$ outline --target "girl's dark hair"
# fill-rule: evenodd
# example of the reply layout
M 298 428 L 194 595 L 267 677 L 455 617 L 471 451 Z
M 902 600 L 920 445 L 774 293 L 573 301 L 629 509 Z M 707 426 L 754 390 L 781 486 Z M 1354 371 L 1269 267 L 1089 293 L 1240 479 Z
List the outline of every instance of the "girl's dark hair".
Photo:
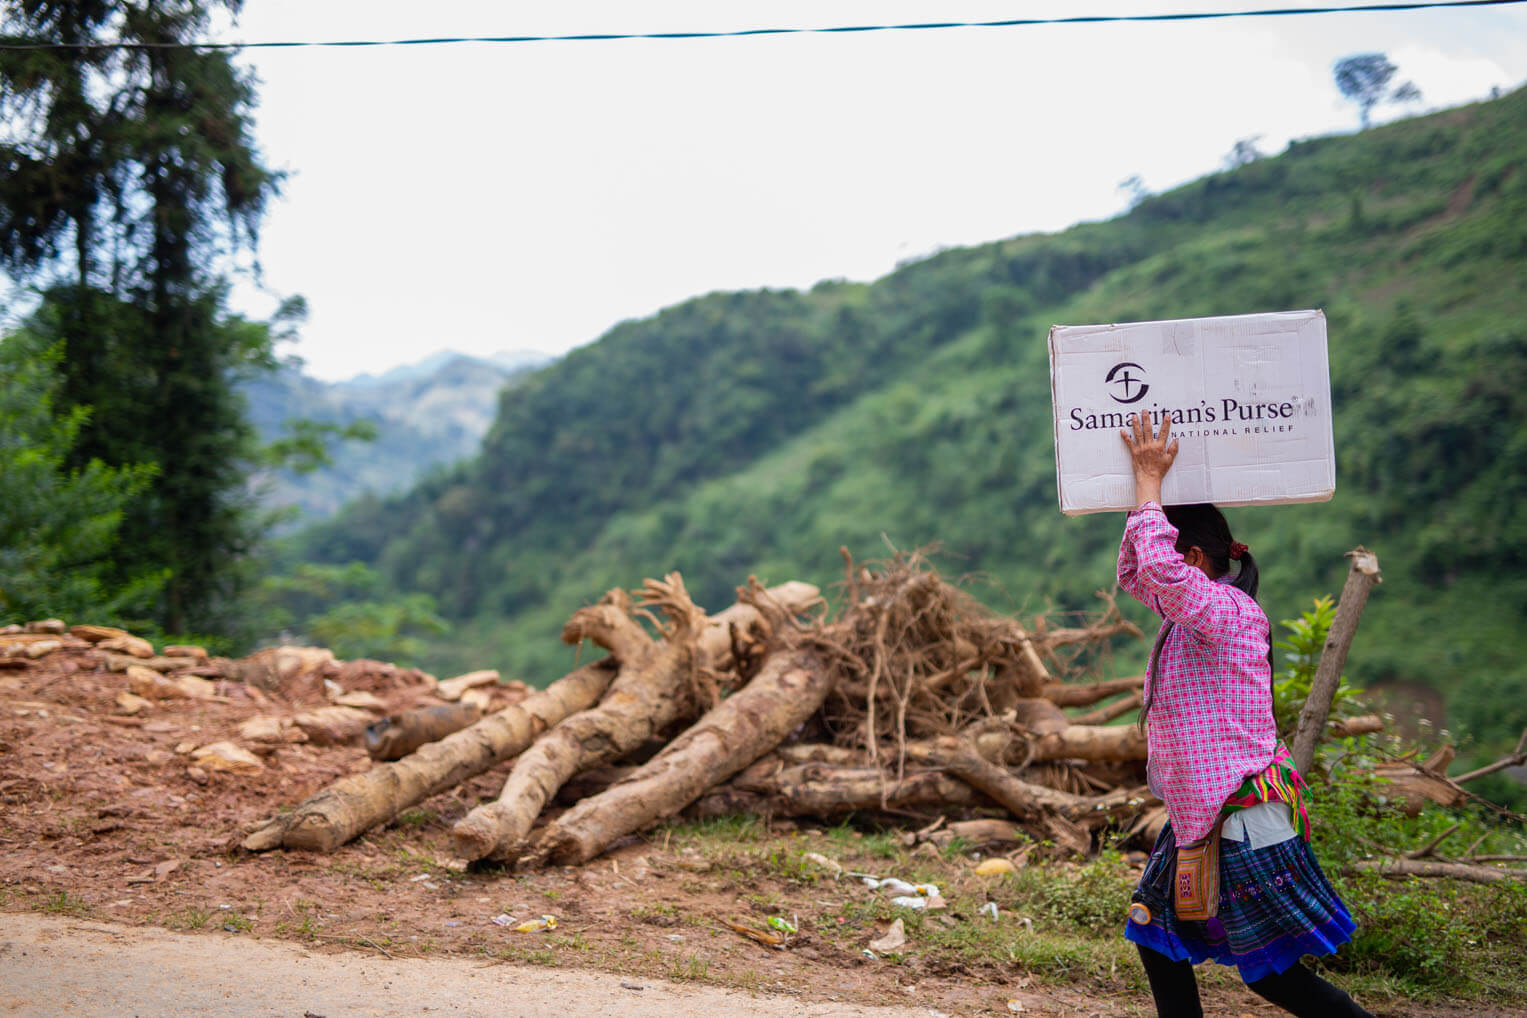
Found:
M 1216 573 L 1222 576 L 1230 572 L 1232 537 L 1228 523 L 1220 510 L 1211 503 L 1165 506 L 1164 511 L 1168 521 L 1179 531 L 1174 550 L 1185 556 L 1195 545 L 1207 556 Z M 1259 570 L 1253 555 L 1243 547 L 1238 570 L 1230 583 L 1254 600 L 1259 589 Z M 1175 623 L 1168 619 L 1163 626 L 1151 654 L 1147 675 L 1154 675 L 1162 648 Z M 1143 729 L 1154 697 L 1145 700 L 1139 716 L 1139 726 Z M 1269 639 L 1268 659 L 1270 674 L 1274 666 L 1273 650 Z

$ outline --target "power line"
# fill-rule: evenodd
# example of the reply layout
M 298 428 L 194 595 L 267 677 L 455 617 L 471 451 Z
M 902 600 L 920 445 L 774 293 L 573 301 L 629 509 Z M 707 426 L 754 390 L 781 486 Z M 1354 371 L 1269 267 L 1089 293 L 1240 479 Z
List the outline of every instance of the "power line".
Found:
M 683 31 L 636 33 L 597 33 L 546 35 L 469 36 L 363 40 L 346 40 L 166 43 L 119 41 L 73 43 L 0 41 L 0 50 L 144 50 L 167 49 L 231 50 L 294 48 L 342 48 L 444 45 L 470 43 L 586 42 L 624 40 L 681 40 L 817 34 L 854 34 L 971 28 L 992 28 L 1115 23 L 1178 22 L 1349 13 L 1400 12 L 1444 8 L 1492 7 L 1520 4 L 1527 0 L 1417 0 L 1413 2 L 1371 3 L 1338 7 L 1292 7 L 1239 11 L 1214 11 L 1127 15 L 1103 15 L 866 25 L 761 28 L 715 31 Z

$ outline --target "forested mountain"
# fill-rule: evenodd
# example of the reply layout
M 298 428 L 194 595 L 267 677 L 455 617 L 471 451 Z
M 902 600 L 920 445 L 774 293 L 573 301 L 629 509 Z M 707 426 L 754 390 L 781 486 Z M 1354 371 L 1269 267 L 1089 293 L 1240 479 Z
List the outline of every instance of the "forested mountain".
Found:
M 374 561 L 397 590 L 429 592 L 458 629 L 428 664 L 439 669 L 494 666 L 538 684 L 563 673 L 573 655 L 556 641 L 565 616 L 606 589 L 679 568 L 701 605 L 722 606 L 748 574 L 833 583 L 844 544 L 860 558 L 940 542 L 945 573 L 980 573 L 975 592 L 1001 608 L 1029 613 L 1085 609 L 1112 580 L 1121 516 L 1062 517 L 1056 506 L 1046 342 L 1048 326 L 1322 307 L 1329 318 L 1338 490 L 1330 504 L 1232 510 L 1231 522 L 1264 566 L 1263 600 L 1275 620 L 1342 586 L 1346 551 L 1360 543 L 1376 551 L 1385 572 L 1351 656 L 1348 673 L 1361 684 L 1409 679 L 1445 691 L 1457 722 L 1491 744 L 1514 738 L 1527 721 L 1527 156 L 1527 91 L 1347 136 L 1293 143 L 1286 152 L 1151 198 L 1116 220 L 946 252 L 908 265 L 871 284 L 823 283 L 810 290 L 709 294 L 616 329 L 532 377 L 503 402 L 478 456 L 392 500 L 368 500 L 302 537 L 302 554 L 316 562 Z M 1118 668 L 1136 667 L 1144 648 L 1121 646 Z
M 260 478 L 267 506 L 299 508 L 304 523 L 324 519 L 368 491 L 386 496 L 406 489 L 430 469 L 475 454 L 497 411 L 499 392 L 506 384 L 550 360 L 546 356 L 532 353 L 503 354 L 484 359 L 446 350 L 417 364 L 338 382 L 324 382 L 291 365 L 250 380 L 243 387 L 253 423 L 264 441 L 275 441 L 288 433 L 292 421 L 303 420 L 344 428 L 360 420 L 375 426 L 374 441 L 342 440 L 331 451 L 332 463 L 305 474 L 287 470 Z

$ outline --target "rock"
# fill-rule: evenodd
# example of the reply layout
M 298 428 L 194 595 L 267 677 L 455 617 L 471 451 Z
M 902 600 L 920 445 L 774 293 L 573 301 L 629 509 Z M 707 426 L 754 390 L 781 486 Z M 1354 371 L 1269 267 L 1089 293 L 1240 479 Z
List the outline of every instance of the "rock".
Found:
M 207 771 L 216 771 L 240 773 L 254 773 L 263 769 L 263 765 L 254 754 L 232 742 L 224 741 L 203 746 L 192 753 L 193 764 Z
M 346 744 L 358 740 L 374 717 L 368 712 L 350 707 L 334 705 L 319 708 L 295 716 L 291 722 L 302 730 L 313 743 L 320 745 Z
M 333 702 L 338 705 L 382 713 L 386 713 L 388 709 L 386 703 L 374 694 L 366 691 L 352 691 L 340 695 L 334 698 Z
M 23 645 L 23 653 L 28 657 L 35 660 L 62 648 L 63 644 L 58 640 L 49 639 L 34 641 Z
M 117 694 L 115 701 L 119 709 L 123 714 L 132 715 L 140 712 L 153 706 L 152 702 L 139 695 L 124 690 Z
M 131 691 L 143 697 L 155 700 L 176 699 L 205 699 L 214 696 L 214 684 L 208 680 L 189 675 L 167 677 L 149 668 L 135 665 L 127 667 L 126 674 Z
M 267 690 L 280 690 L 292 700 L 314 693 L 321 685 L 322 678 L 318 673 L 335 662 L 333 652 L 325 648 L 282 646 L 262 650 L 235 663 L 239 678 L 246 683 Z
M 125 630 L 115 627 L 82 624 L 69 627 L 70 634 L 93 644 L 108 639 L 131 636 L 132 634 Z
M 190 699 L 206 699 L 215 696 L 215 684 L 210 680 L 193 675 L 185 674 L 169 679 Z
M 48 619 L 27 622 L 24 630 L 28 633 L 61 635 L 69 631 L 67 626 L 61 619 L 52 618 Z
M 95 643 L 98 649 L 130 655 L 132 657 L 142 659 L 155 657 L 154 648 L 150 642 L 142 638 L 130 635 L 125 635 L 102 640 Z
M 192 741 L 182 741 L 175 746 L 173 752 L 177 755 L 186 755 L 195 751 L 198 747 L 199 743 Z
M 471 672 L 437 683 L 436 694 L 448 701 L 458 701 L 467 690 L 482 686 L 497 684 L 500 676 L 498 671 L 489 669 Z
M 901 918 L 896 918 L 881 936 L 869 942 L 869 948 L 879 954 L 894 951 L 905 945 L 906 939 L 904 923 Z
M 184 694 L 175 683 L 154 670 L 136 665 L 127 666 L 126 675 L 130 690 L 141 697 L 157 700 L 161 699 L 184 698 Z
M 206 785 L 210 780 L 208 772 L 200 766 L 192 765 L 187 768 L 187 776 L 199 785 Z
M 114 672 L 124 672 L 128 667 L 135 666 L 147 668 L 162 672 L 181 671 L 197 667 L 197 663 L 193 658 L 156 656 L 145 658 L 140 658 L 119 652 L 107 651 L 106 656 L 107 669 Z
M 204 663 L 210 660 L 209 654 L 203 647 L 195 645 L 169 645 L 163 648 L 163 656 L 173 658 L 190 658 L 199 663 Z
M 259 716 L 245 721 L 239 728 L 239 737 L 247 742 L 281 743 L 285 741 L 286 732 L 292 725 L 287 719 L 271 716 Z

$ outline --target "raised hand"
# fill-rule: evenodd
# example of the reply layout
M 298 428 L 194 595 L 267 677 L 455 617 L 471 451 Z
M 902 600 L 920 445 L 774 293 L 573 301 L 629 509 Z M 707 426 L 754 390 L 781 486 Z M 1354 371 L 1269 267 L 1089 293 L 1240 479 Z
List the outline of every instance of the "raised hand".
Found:
M 1178 451 L 1178 441 L 1170 437 L 1170 416 L 1162 412 L 1159 432 L 1153 435 L 1153 430 L 1147 416 L 1138 412 L 1132 421 L 1130 431 L 1121 430 L 1120 434 L 1130 451 L 1136 484 L 1137 507 L 1149 501 L 1159 502 L 1162 480 L 1174 461 Z

